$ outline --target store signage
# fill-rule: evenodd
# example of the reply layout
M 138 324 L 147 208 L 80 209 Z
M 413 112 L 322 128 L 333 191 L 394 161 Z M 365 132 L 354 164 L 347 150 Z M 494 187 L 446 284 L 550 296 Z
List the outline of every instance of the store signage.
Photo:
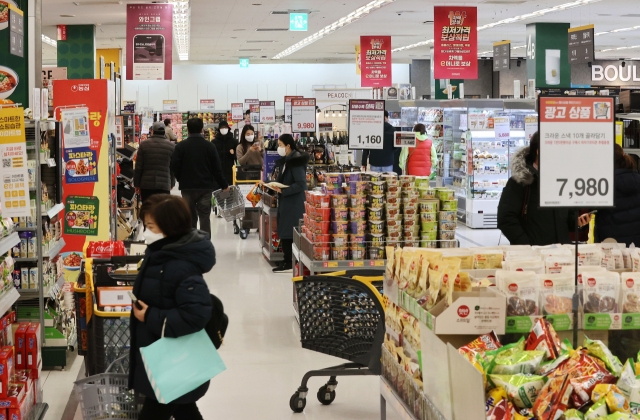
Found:
M 245 106 L 244 110 L 248 110 L 250 109 L 250 105 L 258 105 L 260 101 L 258 100 L 260 99 L 245 99 L 244 102 Z
M 329 122 L 327 123 L 319 123 L 318 126 L 318 132 L 321 133 L 325 133 L 329 132 L 329 133 L 333 132 L 333 123 Z
M 252 124 L 259 124 L 260 122 L 260 108 L 259 104 L 252 104 L 249 106 L 250 112 L 250 120 Z
M 89 112 L 88 108 L 81 107 L 79 108 L 73 108 L 63 109 L 61 112 L 61 117 L 63 133 L 64 147 L 69 149 L 74 148 L 85 148 L 90 147 L 91 141 L 89 127 Z
M 171 4 L 154 3 L 156 4 L 127 4 L 126 56 L 126 80 L 172 80 L 173 7 Z
M 538 130 L 538 119 L 537 115 L 527 115 L 525 118 L 525 137 L 528 143 L 529 141 L 530 143 L 531 138 Z
M 174 112 L 178 111 L 178 101 L 176 100 L 163 100 L 163 111 L 167 111 Z
M 584 63 L 594 61 L 594 25 L 587 25 L 585 26 L 570 28 L 568 31 L 568 42 L 569 60 L 570 64 Z
M 67 80 L 67 67 L 51 67 L 49 68 L 42 68 L 42 87 L 45 88 L 51 87 L 53 80 Z
M 28 17 L 28 2 L 0 1 L 4 6 L 0 18 L 0 45 L 4 46 L 0 50 L 0 62 L 2 72 L 4 76 L 2 87 L 0 91 L 0 102 L 7 104 L 19 104 L 27 107 L 33 92 L 29 86 L 29 64 L 28 55 L 24 54 L 24 23 L 21 19 Z M 16 6 L 21 3 L 22 9 Z
M 501 117 L 503 116 L 494 117 L 494 124 L 495 140 L 502 142 L 508 142 L 510 137 L 510 118 L 507 116 Z
M 291 107 L 291 103 L 292 99 L 297 98 L 303 98 L 303 96 L 285 96 L 284 99 L 284 104 L 285 118 L 284 122 L 287 123 L 291 123 L 291 112 L 292 108 Z
M 540 118 L 540 207 L 572 207 L 587 208 L 614 207 L 614 177 L 613 150 L 615 139 L 614 110 L 614 99 L 610 97 L 541 97 L 539 102 Z M 570 159 L 577 155 L 580 159 Z
M 207 110 L 207 111 L 211 110 L 215 110 L 215 99 L 201 99 L 199 100 L 200 104 L 200 110 Z
M 308 31 L 308 13 L 290 13 L 289 16 L 290 20 L 290 24 L 289 31 Z
M 116 148 L 124 148 L 124 117 L 120 115 L 115 117 L 115 140 Z
M 99 212 L 100 206 L 98 197 L 93 196 L 89 197 L 81 196 L 68 196 L 65 202 L 65 211 L 64 234 L 69 235 L 96 236 L 98 233 Z
M 383 149 L 384 131 L 384 120 L 385 100 L 349 100 L 349 119 L 348 123 L 349 139 L 349 149 Z
M 122 101 L 123 111 L 127 113 L 135 113 L 136 111 L 137 101 L 131 100 L 126 100 Z
M 435 6 L 434 11 L 434 73 L 435 79 L 478 79 L 478 70 L 477 47 L 478 42 L 477 33 L 477 7 L 449 6 Z
M 231 106 L 232 121 L 242 121 L 244 118 L 244 113 L 243 104 L 241 103 L 232 103 Z
M 275 123 L 275 113 L 276 115 L 275 106 L 275 101 L 261 101 L 259 104 L 260 119 L 260 123 L 264 124 L 265 123 L 271 123 L 269 124 Z
M 571 68 L 568 57 L 568 43 L 558 41 L 565 38 L 570 27 L 570 23 L 533 23 L 526 26 L 527 30 L 526 35 L 526 52 L 527 80 L 535 79 L 536 88 L 561 87 L 567 87 L 571 85 Z
M 67 39 L 67 25 L 57 25 L 57 40 L 60 41 L 66 41 Z
M 10 50 L 10 54 L 20 57 L 24 57 L 24 22 L 23 11 L 11 4 L 9 7 Z
M 312 98 L 294 98 L 292 101 L 292 132 L 316 132 L 316 99 Z
M 249 66 L 249 58 L 240 58 L 239 60 L 239 64 L 240 68 L 248 68 Z
M 631 60 L 630 62 L 626 62 L 624 66 L 622 64 L 616 65 L 605 65 L 607 66 L 593 64 L 591 68 L 592 77 L 591 78 L 593 82 L 600 82 L 605 80 L 609 82 L 627 82 L 631 81 L 636 82 L 640 82 L 640 72 L 638 72 L 635 64 Z
M 417 144 L 417 139 L 416 134 L 418 133 L 412 132 L 401 131 L 399 132 L 395 132 L 395 139 L 394 146 L 397 147 L 410 147 L 414 148 Z
M 64 149 L 65 163 L 65 179 L 67 184 L 94 182 L 98 182 L 97 163 L 97 152 L 87 147 L 83 148 L 75 148 L 71 149 L 67 148 Z
M 392 85 L 392 67 L 391 36 L 360 36 L 361 62 L 361 87 L 387 87 Z
M 511 48 L 511 42 L 507 40 L 505 41 L 497 42 L 493 44 L 493 71 L 510 70 Z
M 16 217 L 31 216 L 29 188 L 29 178 L 27 166 L 27 160 L 26 141 L 24 121 L 24 109 L 20 107 L 0 108 L 0 155 L 3 163 L 0 169 L 3 189 L 0 198 L 3 217 Z

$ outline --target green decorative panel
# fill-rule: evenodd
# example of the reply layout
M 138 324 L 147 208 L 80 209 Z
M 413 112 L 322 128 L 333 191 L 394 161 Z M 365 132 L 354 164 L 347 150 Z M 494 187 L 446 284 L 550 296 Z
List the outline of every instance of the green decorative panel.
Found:
M 57 41 L 57 63 L 58 67 L 67 67 L 67 79 L 95 79 L 96 60 L 95 53 L 95 25 L 69 25 L 67 28 L 67 41 Z
M 0 19 L 0 67 L 2 84 L 0 87 L 0 100 L 7 100 L 21 104 L 25 108 L 29 106 L 30 94 L 30 89 L 28 85 L 28 33 L 28 0 L 14 0 L 13 2 L 23 13 L 23 56 L 21 57 L 10 53 L 10 36 L 9 11 L 5 8 L 7 3 L 5 1 L 1 10 Z
M 526 40 L 527 72 L 527 79 L 536 79 L 536 87 L 547 88 L 571 87 L 571 68 L 568 57 L 568 42 L 567 42 L 569 23 L 533 23 L 527 25 Z

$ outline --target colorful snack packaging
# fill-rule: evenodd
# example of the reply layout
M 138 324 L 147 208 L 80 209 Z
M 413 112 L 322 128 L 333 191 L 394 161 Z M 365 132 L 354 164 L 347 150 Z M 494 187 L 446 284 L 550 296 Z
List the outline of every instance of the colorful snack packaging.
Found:
M 606 417 L 607 420 L 634 420 L 638 418 L 629 414 L 620 412 L 616 412 L 616 413 L 611 414 Z
M 569 398 L 573 390 L 569 380 L 568 375 L 551 378 L 540 391 L 533 407 L 533 414 L 540 420 L 557 420 L 568 408 Z
M 459 348 L 458 352 L 462 355 L 479 371 L 484 375 L 484 370 L 482 362 L 483 362 L 485 353 L 489 351 L 495 351 L 502 347 L 495 333 L 491 331 L 491 333 L 482 335 L 466 345 Z
M 513 415 L 514 409 L 512 403 L 505 399 L 496 404 L 492 409 L 487 412 L 487 419 L 498 420 L 513 420 Z
M 487 396 L 486 407 L 486 413 L 490 412 L 496 405 L 502 401 L 507 399 L 507 393 L 505 389 L 499 386 L 498 386 L 488 391 Z
M 604 362 L 609 371 L 617 377 L 620 376 L 623 366 L 619 359 L 611 353 L 607 346 L 601 340 L 591 340 L 585 336 L 583 346 L 588 349 L 588 354 L 597 358 Z
M 385 271 L 385 275 L 387 279 L 392 279 L 394 278 L 395 268 L 394 263 L 395 259 L 394 258 L 395 256 L 394 247 L 390 246 L 386 246 L 386 253 L 388 257 L 387 263 Z
M 519 272 L 503 270 L 496 270 L 496 285 L 507 297 L 507 316 L 523 316 L 538 315 L 539 283 L 538 278 L 534 272 Z
M 612 374 L 605 369 L 596 365 L 589 369 L 577 368 L 570 373 L 571 377 L 571 384 L 573 387 L 574 391 L 571 397 L 572 405 L 577 408 L 580 408 L 589 403 L 590 399 L 595 388 L 602 385 L 611 384 L 615 383 L 616 379 Z
M 428 299 L 426 304 L 425 309 L 429 310 L 433 308 L 439 300 L 440 293 L 442 280 L 444 273 L 445 272 L 429 269 L 429 276 Z
M 415 297 L 418 291 L 418 281 L 419 271 L 420 255 L 416 252 L 411 252 L 410 257 L 408 261 L 407 267 L 404 267 L 404 273 L 405 279 L 408 283 L 408 288 L 407 292 L 410 296 Z
M 627 272 L 621 274 L 622 301 L 620 302 L 623 313 L 640 313 L 640 273 L 632 273 Z
M 573 274 L 552 274 L 540 276 L 540 304 L 543 314 L 555 315 L 560 314 L 567 314 L 572 313 L 573 297 L 575 289 Z
M 459 272 L 455 280 L 454 285 L 454 291 L 459 292 L 466 292 L 471 291 L 472 285 L 469 274 L 468 272 Z
M 536 322 L 525 344 L 525 350 L 540 350 L 545 352 L 547 359 L 556 359 L 559 355 L 561 342 L 553 326 L 544 318 L 539 318 Z
M 401 290 L 405 290 L 407 285 L 403 287 L 400 277 L 401 269 L 401 265 L 403 262 L 402 256 L 403 252 L 402 248 L 399 247 L 395 249 L 394 256 L 394 277 L 399 284 L 400 291 Z
M 585 420 L 591 420 L 599 418 L 605 418 L 609 415 L 606 403 L 604 399 L 602 399 L 594 404 L 585 414 Z
M 629 400 L 630 410 L 632 414 L 640 414 L 640 379 L 637 378 L 635 367 L 635 363 L 629 358 L 623 367 L 622 372 L 618 381 L 617 386 L 626 397 Z
M 503 253 L 501 249 L 484 249 L 480 251 L 474 251 L 473 256 L 474 265 L 473 269 L 496 269 L 500 268 L 502 263 L 503 257 Z
M 567 420 L 584 420 L 584 414 L 581 412 L 575 409 L 568 409 L 564 414 L 564 419 Z
M 514 351 L 499 352 L 491 362 L 487 371 L 489 374 L 508 375 L 513 375 L 520 373 L 531 374 L 535 372 L 544 358 L 545 351 L 529 351 L 517 349 Z
M 612 272 L 599 273 L 587 272 L 582 273 L 583 285 L 583 304 L 585 313 L 614 313 L 618 311 L 618 303 L 620 283 L 620 277 L 618 273 Z
M 449 265 L 444 269 L 444 273 L 442 282 L 446 287 L 446 293 L 445 297 L 447 302 L 447 306 L 450 306 L 453 302 L 453 294 L 455 286 L 455 281 L 458 277 L 459 269 Z
M 496 386 L 502 387 L 506 390 L 510 399 L 516 407 L 523 408 L 532 408 L 540 390 L 541 390 L 548 378 L 542 376 L 526 374 L 504 375 L 499 375 L 491 374 L 488 379 Z
M 604 400 L 608 409 L 612 413 L 619 412 L 630 413 L 629 404 L 622 392 L 616 385 L 610 384 L 600 384 L 595 386 L 590 399 L 595 403 L 597 403 Z

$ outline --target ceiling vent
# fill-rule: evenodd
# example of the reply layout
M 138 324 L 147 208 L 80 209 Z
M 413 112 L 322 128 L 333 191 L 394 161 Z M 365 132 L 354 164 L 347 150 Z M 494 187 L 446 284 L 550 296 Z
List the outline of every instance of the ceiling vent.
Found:
M 300 10 L 296 10 L 276 11 L 272 11 L 271 14 L 274 15 L 287 15 L 291 13 L 305 13 L 309 14 L 313 13 L 313 11 L 306 9 L 298 9 Z
M 236 51 L 263 51 L 260 49 L 239 49 Z
M 276 41 L 270 40 L 249 40 L 245 42 L 248 43 L 272 43 Z
M 259 32 L 266 32 L 283 31 L 289 31 L 289 28 L 259 28 L 255 30 Z
M 625 15 L 621 15 L 621 17 L 626 17 L 639 18 L 640 16 L 640 14 L 623 14 Z

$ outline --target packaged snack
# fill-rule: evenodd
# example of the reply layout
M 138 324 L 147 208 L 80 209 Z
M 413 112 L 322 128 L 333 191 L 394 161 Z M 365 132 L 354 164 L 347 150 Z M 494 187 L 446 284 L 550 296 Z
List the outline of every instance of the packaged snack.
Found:
M 548 274 L 558 274 L 562 273 L 565 267 L 573 267 L 575 266 L 575 258 L 570 255 L 558 255 L 554 256 L 550 256 L 545 259 L 545 272 Z M 573 270 L 575 273 L 575 268 Z
M 496 420 L 513 420 L 513 415 L 514 409 L 512 403 L 505 399 L 496 404 L 494 407 L 487 412 L 487 419 Z
M 584 420 L 584 414 L 581 412 L 575 409 L 568 409 L 564 414 L 564 419 L 567 420 Z
M 578 250 L 578 261 L 580 266 L 589 265 L 601 265 L 603 256 L 602 250 L 600 249 L 599 245 L 593 244 L 586 244 L 584 245 L 580 244 Z M 573 246 L 570 247 L 573 249 Z
M 420 254 L 417 252 L 412 252 L 409 261 L 409 265 L 408 270 L 405 270 L 405 277 L 409 284 L 407 292 L 409 295 L 415 298 L 420 297 L 418 296 L 419 290 L 418 286 L 420 263 Z
M 602 341 L 598 340 L 590 340 L 586 335 L 584 339 L 583 346 L 588 349 L 588 354 L 597 358 L 604 362 L 606 366 L 616 377 L 620 376 L 623 366 L 617 357 L 613 355 L 606 345 Z
M 507 392 L 509 398 L 517 408 L 532 408 L 539 392 L 546 382 L 547 378 L 543 376 L 524 374 L 516 374 L 514 375 L 489 375 L 489 380 L 496 386 L 503 387 Z
M 388 279 L 394 279 L 394 268 L 395 270 L 394 261 L 395 254 L 394 249 L 392 246 L 387 246 L 386 249 L 386 253 L 388 257 L 385 272 L 385 277 Z
M 502 250 L 498 249 L 481 249 L 483 250 L 473 251 L 474 269 L 497 269 L 501 267 L 502 262 L 503 258 L 503 254 Z
M 543 310 L 543 314 L 555 315 L 560 314 L 567 314 L 572 313 L 572 301 L 574 294 L 575 287 L 574 283 L 574 279 L 571 274 L 552 274 L 540 276 L 540 303 Z
M 571 397 L 571 402 L 574 407 L 581 408 L 590 401 L 590 397 L 596 387 L 605 384 L 611 384 L 615 383 L 616 379 L 610 372 L 596 364 L 597 365 L 592 365 L 593 369 L 584 368 L 586 366 L 577 367 L 570 372 L 571 379 L 570 380 L 573 387 L 574 391 Z
M 605 418 L 609 415 L 606 403 L 604 399 L 602 399 L 594 404 L 585 414 L 585 420 L 591 420 L 599 418 Z
M 488 391 L 487 395 L 486 408 L 487 413 L 493 409 L 496 405 L 502 401 L 507 399 L 507 393 L 505 389 L 499 386 L 498 386 Z
M 630 413 L 629 404 L 622 392 L 616 385 L 610 384 L 600 384 L 595 386 L 591 398 L 594 403 L 604 400 L 610 413 L 620 412 L 625 413 Z
M 557 420 L 568 409 L 569 399 L 573 389 L 567 375 L 565 376 L 550 378 L 539 393 L 533 408 L 533 414 L 540 420 Z
M 618 304 L 620 281 L 620 277 L 618 273 L 612 272 L 598 273 L 586 272 L 582 274 L 583 282 L 583 304 L 585 313 L 614 313 L 618 311 Z
M 397 247 L 394 252 L 394 277 L 399 284 L 400 290 L 405 290 L 408 284 L 403 284 L 400 274 L 401 274 L 401 266 L 403 262 L 402 256 L 403 252 L 403 248 Z
M 504 261 L 502 266 L 505 270 L 512 271 L 528 271 L 533 272 L 539 274 L 544 274 L 545 270 L 545 266 L 543 262 L 539 259 L 535 259 L 531 260 L 518 260 Z
M 459 269 L 454 265 L 449 264 L 444 268 L 444 273 L 442 277 L 441 296 L 445 298 L 448 306 L 450 306 L 453 302 L 453 292 L 455 288 L 455 281 L 458 275 Z
M 472 290 L 472 285 L 469 274 L 468 272 L 459 272 L 455 280 L 454 285 L 454 292 L 467 292 Z
M 525 316 L 538 315 L 539 283 L 538 278 L 534 272 L 523 272 L 500 270 L 496 270 L 496 285 L 507 297 L 507 316 Z
M 627 272 L 621 274 L 622 299 L 621 304 L 623 313 L 640 313 L 640 273 L 631 273 Z
M 616 384 L 620 390 L 627 398 L 629 402 L 630 410 L 632 414 L 638 414 L 640 411 L 640 379 L 637 378 L 635 367 L 635 363 L 629 358 L 623 367 L 620 378 Z
M 424 308 L 428 310 L 432 309 L 440 299 L 439 298 L 442 286 L 442 279 L 445 272 L 429 269 L 429 275 L 428 298 Z
M 616 413 L 611 414 L 606 417 L 606 420 L 635 420 L 638 418 L 629 414 L 620 412 L 616 412 Z
M 545 352 L 536 350 L 532 351 L 516 349 L 512 351 L 507 350 L 502 352 L 498 352 L 495 357 L 491 362 L 487 371 L 489 374 L 508 375 L 513 375 L 520 373 L 531 374 L 535 372 L 544 358 Z
M 545 318 L 539 318 L 536 322 L 525 344 L 525 350 L 541 350 L 545 352 L 547 359 L 556 359 L 559 355 L 561 345 L 559 337 L 551 324 Z

